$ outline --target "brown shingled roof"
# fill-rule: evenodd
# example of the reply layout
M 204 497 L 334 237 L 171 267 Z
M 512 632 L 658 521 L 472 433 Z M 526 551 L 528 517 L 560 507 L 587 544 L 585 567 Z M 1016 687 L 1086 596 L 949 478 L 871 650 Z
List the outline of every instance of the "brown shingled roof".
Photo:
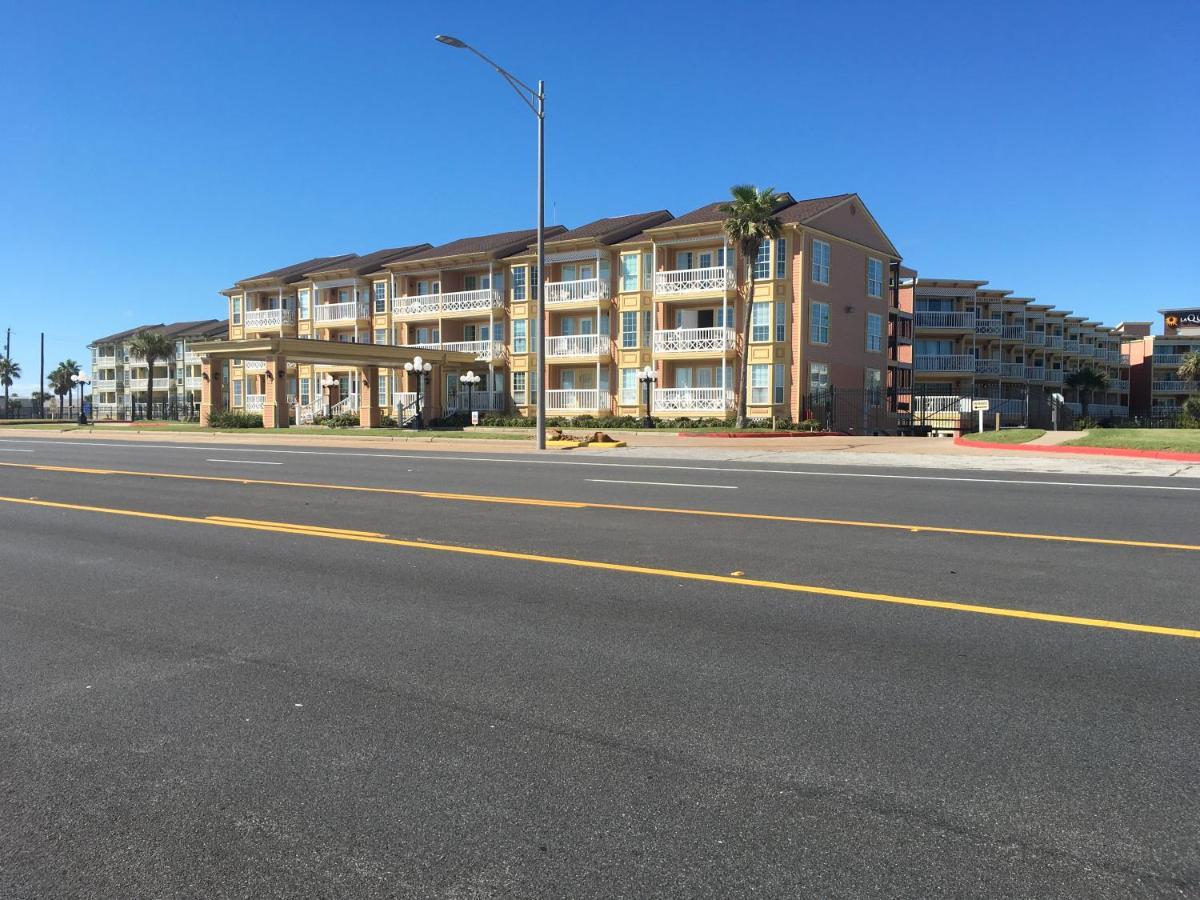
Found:
M 247 282 L 265 280 L 280 280 L 286 283 L 301 280 L 305 272 L 312 271 L 323 265 L 331 266 L 335 263 L 352 258 L 356 255 L 352 253 L 333 256 L 315 258 L 264 273 L 239 280 L 236 284 L 241 285 Z
M 814 198 L 797 201 L 779 213 L 780 220 L 784 223 L 803 223 L 855 195 L 847 193 L 826 197 Z
M 469 254 L 487 254 L 497 259 L 517 253 L 526 249 L 531 241 L 536 240 L 536 229 L 521 230 L 463 238 L 405 257 L 402 262 L 439 259 L 445 257 Z M 567 230 L 564 226 L 552 226 L 545 229 L 544 233 L 546 238 L 558 236 Z
M 675 218 L 658 227 L 671 227 L 711 223 L 723 223 L 728 215 L 721 209 L 728 204 L 731 200 L 725 199 L 705 205 Z M 780 194 L 781 202 L 775 211 L 782 218 L 782 211 L 789 209 L 796 204 L 791 194 L 784 192 Z
M 214 334 L 225 333 L 228 329 L 228 320 L 208 319 L 173 323 L 169 325 L 165 325 L 155 329 L 168 338 L 189 335 L 208 336 Z
M 123 340 L 131 337 L 144 330 L 158 330 L 164 327 L 163 323 L 153 324 L 142 325 L 113 334 L 93 340 L 91 344 L 111 343 Z
M 383 265 L 431 248 L 429 242 L 423 244 L 379 250 L 363 256 L 351 255 L 345 259 L 322 263 L 318 267 L 305 270 L 303 276 L 308 277 L 318 274 L 339 271 L 347 271 L 356 276 L 367 274 L 378 270 Z
M 589 238 L 594 238 L 603 244 L 610 245 L 626 239 L 648 228 L 666 223 L 672 219 L 671 213 L 666 209 L 650 212 L 603 218 L 557 235 L 553 241 L 557 242 Z

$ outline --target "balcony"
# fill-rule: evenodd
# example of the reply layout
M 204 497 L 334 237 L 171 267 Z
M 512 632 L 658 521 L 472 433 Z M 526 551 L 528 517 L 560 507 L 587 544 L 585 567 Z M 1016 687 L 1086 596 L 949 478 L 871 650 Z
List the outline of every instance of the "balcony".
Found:
M 474 341 L 450 342 L 433 342 L 417 343 L 406 345 L 420 349 L 439 350 L 475 354 L 476 361 L 483 362 L 491 362 L 505 359 L 506 347 L 501 341 L 482 340 Z
M 450 398 L 447 405 L 451 412 L 464 412 L 477 411 L 481 412 L 502 411 L 507 408 L 507 396 L 504 392 L 479 390 L 470 392 L 470 398 L 466 390 L 461 390 Z
M 1049 349 L 1061 349 L 1063 346 L 1063 338 L 1059 335 L 1046 334 L 1045 339 L 1044 346 Z
M 668 296 L 682 294 L 722 292 L 736 288 L 736 277 L 733 269 L 722 266 L 677 270 L 668 270 L 656 272 L 654 278 L 654 296 Z
M 738 336 L 734 329 L 726 327 L 710 327 L 706 328 L 685 328 L 665 330 L 656 330 L 653 335 L 653 351 L 660 354 L 667 353 L 725 353 L 736 349 L 738 345 Z
M 1034 382 L 1042 382 L 1046 380 L 1046 369 L 1041 366 L 1026 366 L 1024 369 L 1024 377 L 1027 381 Z
M 1025 329 L 1023 325 L 1003 325 L 1001 332 L 1001 340 L 1024 341 L 1026 334 Z
M 266 360 L 248 360 L 243 360 L 243 368 L 246 373 L 265 372 L 266 370 Z
M 116 379 L 94 379 L 92 382 L 92 391 L 108 392 L 117 390 L 118 383 Z
M 606 412 L 610 410 L 612 398 L 608 391 L 593 389 L 547 389 L 546 394 L 546 409 L 551 412 Z
M 1129 379 L 1108 379 L 1108 389 L 1117 392 L 1127 392 L 1129 389 Z
M 1032 346 L 1045 346 L 1045 336 L 1044 332 L 1027 331 L 1025 337 L 1025 344 Z
M 597 278 L 555 282 L 546 282 L 545 289 L 547 306 L 575 303 L 587 303 L 610 299 L 610 289 L 608 281 Z
M 975 361 L 975 366 L 974 370 L 976 374 L 1000 376 L 1002 369 L 1002 364 L 999 359 L 977 358 Z
M 551 336 L 546 338 L 546 353 L 547 357 L 559 358 L 570 357 L 578 358 L 583 357 L 591 358 L 609 355 L 611 347 L 611 339 L 607 336 L 595 334 L 580 334 L 576 335 Z
M 658 388 L 653 390 L 653 409 L 654 413 L 673 412 L 691 412 L 724 413 L 733 409 L 733 390 L 716 387 Z
M 255 330 L 280 327 L 295 324 L 295 311 L 286 309 L 266 309 L 262 310 L 246 310 L 244 317 L 244 325 L 247 330 Z
M 1025 366 L 1021 363 L 1012 363 L 1004 362 L 1001 367 L 1001 376 L 1007 378 L 1016 378 L 1020 379 L 1025 377 Z
M 167 377 L 157 378 L 153 378 L 153 385 L 152 389 L 156 391 L 168 389 L 172 383 L 172 379 Z M 148 378 L 133 378 L 129 380 L 129 385 L 132 390 L 148 390 Z
M 1183 354 L 1166 354 L 1154 353 L 1152 359 L 1153 366 L 1166 366 L 1177 367 L 1182 364 L 1185 357 Z
M 200 376 L 187 376 L 184 381 L 185 389 L 192 390 L 197 390 L 202 389 L 203 383 L 203 378 Z
M 393 311 L 395 315 L 408 318 L 433 317 L 440 315 L 479 312 L 503 308 L 503 298 L 500 292 L 489 288 L 445 293 L 405 296 L 396 298 L 393 305 Z
M 1045 371 L 1045 376 L 1044 380 L 1049 383 L 1056 384 L 1062 384 L 1065 377 L 1064 371 L 1060 369 L 1050 369 Z
M 988 319 L 981 319 L 977 318 L 975 322 L 974 330 L 977 335 L 1000 337 L 1002 330 L 1002 325 L 1000 320 Z
M 370 314 L 368 302 L 349 301 L 348 302 L 316 304 L 313 308 L 313 320 L 316 325 L 332 325 L 342 323 L 353 323 L 360 320 L 369 318 Z
M 118 364 L 117 357 L 109 355 L 111 356 L 97 356 L 93 357 L 93 370 L 100 368 L 113 368 Z
M 949 354 L 945 355 L 919 355 L 914 358 L 914 369 L 923 372 L 969 373 L 975 372 L 975 358 L 969 354 Z
M 1178 380 L 1165 380 L 1159 381 L 1157 380 L 1152 382 L 1152 392 L 1177 393 L 1190 393 L 1197 390 L 1197 386 L 1194 382 Z
M 1064 339 L 1062 343 L 1062 349 L 1064 353 L 1079 354 L 1080 352 L 1080 342 L 1076 339 Z
M 184 365 L 201 365 L 202 361 L 200 354 L 188 351 L 184 357 Z
M 976 319 L 973 312 L 918 311 L 914 314 L 916 329 L 942 329 L 965 330 L 969 331 L 975 328 Z
M 262 412 L 265 404 L 265 394 L 247 394 L 244 399 L 244 410 L 248 412 Z

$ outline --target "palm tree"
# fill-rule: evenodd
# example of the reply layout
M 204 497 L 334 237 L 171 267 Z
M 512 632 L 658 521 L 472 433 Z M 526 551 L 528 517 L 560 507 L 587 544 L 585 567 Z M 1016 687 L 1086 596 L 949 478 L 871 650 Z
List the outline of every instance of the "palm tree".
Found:
M 15 382 L 21 375 L 21 369 L 19 364 L 5 356 L 0 356 L 0 384 L 4 386 L 5 412 L 5 416 L 9 414 L 10 389 Z
M 747 420 L 749 353 L 753 301 L 755 290 L 755 262 L 764 242 L 776 239 L 781 232 L 781 223 L 775 213 L 783 198 L 771 188 L 759 189 L 752 185 L 735 185 L 730 189 L 732 200 L 721 207 L 721 211 L 726 215 L 725 232 L 738 249 L 747 268 L 745 307 L 741 341 L 743 352 L 739 375 L 739 394 L 736 423 L 736 428 L 745 428 Z
M 1108 386 L 1108 379 L 1106 375 L 1090 367 L 1086 366 L 1070 373 L 1064 379 L 1064 385 L 1075 390 L 1078 394 L 1081 405 L 1082 418 L 1088 418 L 1089 406 L 1094 392 L 1106 390 Z
M 81 370 L 80 365 L 72 359 L 68 359 L 59 363 L 56 368 L 49 373 L 48 382 L 59 399 L 59 418 L 63 418 L 64 397 L 70 393 L 74 386 L 71 376 L 79 374 Z
M 1200 351 L 1194 350 L 1186 354 L 1177 371 L 1177 375 L 1181 380 L 1193 382 L 1200 388 Z
M 161 359 L 168 359 L 173 356 L 175 351 L 174 344 L 160 333 L 152 331 L 142 331 L 137 334 L 129 344 L 129 353 L 136 358 L 145 359 L 147 366 L 147 408 L 146 419 L 153 419 L 153 371 L 155 362 Z

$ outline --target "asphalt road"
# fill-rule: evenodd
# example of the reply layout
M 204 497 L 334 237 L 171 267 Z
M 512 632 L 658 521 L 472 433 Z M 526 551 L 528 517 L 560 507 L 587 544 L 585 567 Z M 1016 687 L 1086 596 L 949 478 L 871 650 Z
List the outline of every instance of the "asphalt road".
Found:
M 301 897 L 1200 897 L 1200 600 L 1200 485 L 1181 480 L 644 460 L 584 453 L 534 456 L 43 440 L 0 440 L 0 898 Z

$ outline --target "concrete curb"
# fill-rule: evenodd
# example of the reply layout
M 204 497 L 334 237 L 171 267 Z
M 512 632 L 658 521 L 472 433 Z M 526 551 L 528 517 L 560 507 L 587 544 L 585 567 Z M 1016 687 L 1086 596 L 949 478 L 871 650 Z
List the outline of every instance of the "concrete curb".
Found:
M 1073 455 L 1088 455 L 1151 459 L 1200 463 L 1200 454 L 1160 451 L 1097 447 L 1075 447 L 1056 445 L 1041 445 L 1019 444 L 965 440 L 961 435 L 954 439 L 955 445 L 969 448 L 1024 451 Z

